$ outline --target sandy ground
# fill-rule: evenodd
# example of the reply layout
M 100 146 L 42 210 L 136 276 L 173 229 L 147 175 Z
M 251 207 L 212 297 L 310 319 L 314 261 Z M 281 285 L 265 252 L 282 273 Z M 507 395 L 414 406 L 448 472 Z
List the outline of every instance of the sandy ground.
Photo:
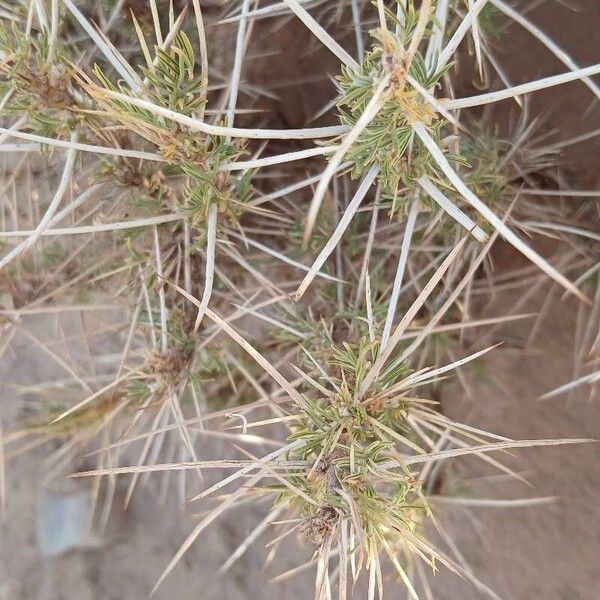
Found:
M 554 496 L 557 500 L 546 506 L 507 509 L 485 508 L 464 509 L 456 507 L 445 511 L 453 537 L 477 575 L 504 599 L 592 600 L 599 597 L 600 575 L 596 561 L 600 540 L 600 467 L 596 443 L 576 446 L 525 450 L 513 453 L 515 458 L 505 463 L 522 472 L 533 487 L 500 480 L 473 487 L 480 497 Z M 509 334 L 510 343 L 486 359 L 484 371 L 473 383 L 468 396 L 458 400 L 461 389 L 456 383 L 444 389 L 445 407 L 451 416 L 500 434 L 517 438 L 581 437 L 599 439 L 600 406 L 583 398 L 539 400 L 539 395 L 569 379 L 574 311 L 565 310 L 564 303 L 557 303 L 549 313 L 546 324 L 561 322 L 561 327 L 540 335 L 531 350 L 522 350 L 522 343 L 529 333 L 528 326 L 514 326 Z M 452 577 L 444 576 L 433 583 L 440 599 L 477 598 L 478 594 Z
M 600 595 L 600 571 L 597 558 L 600 545 L 600 463 L 596 444 L 518 452 L 505 460 L 524 474 L 533 486 L 486 479 L 472 485 L 481 497 L 557 496 L 551 505 L 516 509 L 477 508 L 469 510 L 447 507 L 440 516 L 477 576 L 504 598 L 516 600 L 596 600 Z M 143 600 L 195 522 L 189 509 L 182 509 L 174 497 L 163 506 L 152 487 L 135 496 L 129 511 L 112 519 L 107 536 L 94 546 L 55 558 L 44 558 L 39 549 L 36 531 L 46 451 L 37 450 L 10 463 L 7 475 L 8 502 L 6 522 L 0 526 L 0 600 Z M 600 437 L 600 405 L 581 398 L 538 401 L 538 395 L 571 378 L 576 306 L 570 302 L 555 303 L 534 343 L 523 350 L 530 329 L 523 324 L 502 328 L 493 339 L 508 339 L 508 344 L 487 357 L 481 373 L 467 375 L 467 395 L 455 381 L 443 386 L 444 410 L 470 424 L 512 437 Z M 311 598 L 313 572 L 306 572 L 281 584 L 268 584 L 269 577 L 294 565 L 305 551 L 292 547 L 269 568 L 264 569 L 264 536 L 224 578 L 216 571 L 249 530 L 263 517 L 263 506 L 237 510 L 208 529 L 157 593 L 157 600 L 204 598 Z M 600 43 L 600 4 L 595 0 L 579 2 L 579 14 L 554 1 L 546 3 L 552 10 L 536 10 L 532 17 L 583 65 L 598 62 Z M 573 135 L 600 126 L 600 108 L 596 107 L 584 123 L 580 119 L 591 98 L 583 87 L 574 83 L 559 93 L 537 95 L 532 108 L 549 112 L 549 127 L 559 127 Z M 514 26 L 507 41 L 512 58 L 508 69 L 516 82 L 562 71 L 563 67 Z M 33 352 L 25 340 L 18 339 L 0 367 L 0 379 L 14 383 L 45 381 L 59 376 L 43 354 Z M 472 600 L 482 597 L 472 586 L 443 571 L 431 581 L 437 600 Z M 583 160 L 579 169 L 573 169 L 582 187 L 597 183 L 597 142 L 574 148 L 564 158 Z M 1 413 L 5 429 L 21 404 L 3 387 Z M 515 300 L 504 296 L 485 309 L 483 315 L 496 315 Z M 405 597 L 402 588 L 390 581 L 387 597 Z M 474 476 L 482 474 L 477 464 L 465 462 L 465 472 Z M 526 310 L 538 310 L 543 298 L 536 299 Z

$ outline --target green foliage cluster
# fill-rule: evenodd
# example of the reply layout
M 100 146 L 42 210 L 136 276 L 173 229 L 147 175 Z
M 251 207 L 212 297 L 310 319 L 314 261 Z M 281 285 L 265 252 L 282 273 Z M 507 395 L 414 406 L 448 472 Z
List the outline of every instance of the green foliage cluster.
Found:
M 234 162 L 246 153 L 243 144 L 234 143 L 223 137 L 192 133 L 150 111 L 117 99 L 110 99 L 105 102 L 111 115 L 134 132 L 154 144 L 168 163 L 161 168 L 172 177 L 186 176 L 186 182 L 179 197 L 179 208 L 186 212 L 191 225 L 202 230 L 206 222 L 210 206 L 216 204 L 220 215 L 229 223 L 236 223 L 244 211 L 244 205 L 251 197 L 251 171 L 238 177 L 223 168 L 223 164 Z M 155 46 L 155 55 L 148 65 L 139 68 L 144 77 L 144 94 L 157 105 L 188 116 L 195 116 L 205 105 L 206 99 L 201 92 L 205 83 L 196 72 L 196 60 L 193 46 L 185 33 L 180 31 L 167 51 Z M 132 93 L 121 81 L 115 85 L 97 64 L 95 74 L 103 89 L 128 95 Z M 91 91 L 100 98 L 103 94 Z
M 45 30 L 34 36 L 27 35 L 14 24 L 9 28 L 0 22 L 0 52 L 4 59 L 0 61 L 0 94 L 5 100 L 2 109 L 6 114 L 27 115 L 29 129 L 34 133 L 44 136 L 69 133 L 76 125 L 81 116 L 77 113 L 78 103 L 72 89 L 72 69 L 68 62 L 65 50 L 59 46 L 53 56 L 48 55 L 50 50 L 48 34 Z
M 362 62 L 358 71 L 348 66 L 342 66 L 342 74 L 337 78 L 341 96 L 337 103 L 340 120 L 343 124 L 354 126 L 370 101 L 378 84 L 387 73 L 391 76 L 390 88 L 387 92 L 383 107 L 361 134 L 345 158 L 353 162 L 352 177 L 362 176 L 372 165 L 378 165 L 380 169 L 379 181 L 383 198 L 391 201 L 393 214 L 400 193 L 413 185 L 416 179 L 426 174 L 435 177 L 436 169 L 427 151 L 413 133 L 411 122 L 419 122 L 427 126 L 433 138 L 438 142 L 445 122 L 428 108 L 415 89 L 405 79 L 403 56 L 402 36 L 396 37 L 376 31 L 374 35 L 375 43 Z M 417 52 L 410 65 L 409 76 L 423 88 L 429 90 L 436 86 L 451 65 L 439 69 L 435 67 L 428 68 L 421 54 Z
M 358 390 L 377 355 L 377 343 L 363 336 L 357 343 L 332 347 L 325 374 L 315 374 L 319 385 L 333 388 L 327 395 L 317 391 L 314 399 L 308 394 L 302 417 L 289 440 L 302 442 L 290 455 L 313 466 L 303 472 L 291 472 L 287 477 L 289 485 L 303 493 L 290 492 L 290 486 L 280 485 L 269 488 L 278 493 L 276 502 L 285 502 L 294 507 L 304 519 L 303 530 L 309 540 L 319 546 L 340 529 L 344 521 L 354 521 L 358 531 L 364 532 L 368 553 L 381 551 L 381 545 L 400 543 L 404 533 L 415 533 L 430 512 L 416 477 L 406 468 L 390 468 L 390 459 L 398 456 L 395 444 L 399 442 L 417 447 L 407 419 L 411 406 L 420 400 L 392 390 L 411 372 L 405 363 L 392 360 L 364 400 L 357 400 Z

